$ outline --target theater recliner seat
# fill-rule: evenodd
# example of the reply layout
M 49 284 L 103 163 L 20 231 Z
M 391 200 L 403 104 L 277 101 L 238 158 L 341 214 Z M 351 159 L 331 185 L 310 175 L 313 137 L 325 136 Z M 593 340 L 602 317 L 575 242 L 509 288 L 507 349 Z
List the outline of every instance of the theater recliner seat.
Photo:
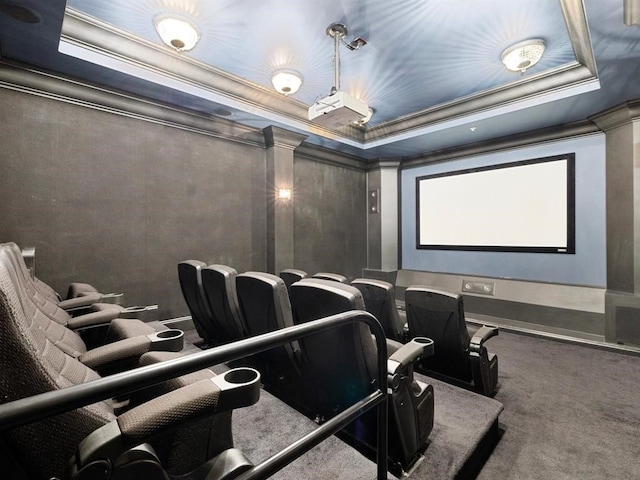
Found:
M 204 294 L 202 288 L 201 270 L 207 265 L 205 263 L 197 260 L 187 260 L 178 263 L 178 275 L 182 293 L 190 313 L 197 332 L 207 345 L 215 345 L 220 343 L 211 314 L 204 302 Z
M 347 278 L 343 275 L 335 273 L 327 272 L 316 272 L 311 278 L 333 281 L 340 283 L 347 283 Z
M 101 293 L 93 286 L 87 283 L 75 282 L 71 283 L 68 288 L 66 299 L 64 299 L 49 285 L 34 275 L 30 274 L 24 261 L 23 252 L 18 245 L 13 242 L 5 244 L 12 250 L 12 254 L 23 263 L 26 271 L 38 293 L 51 302 L 66 310 L 78 309 L 89 306 L 95 303 L 103 302 L 106 299 L 113 300 L 116 298 L 120 299 L 123 294 L 105 294 Z
M 292 269 L 286 269 L 282 270 L 279 274 L 280 278 L 282 278 L 286 286 L 288 293 L 292 284 L 305 278 L 308 276 L 306 272 L 301 270 L 290 268 Z
M 367 326 L 361 323 L 353 323 L 299 339 L 305 373 L 315 381 L 315 396 L 313 405 L 319 418 L 329 418 L 351 405 L 373 391 L 377 376 L 376 345 Z M 411 344 L 399 345 L 397 351 L 388 357 L 388 375 L 392 378 L 389 408 L 389 462 L 397 469 L 406 470 L 417 460 L 426 446 L 427 438 L 433 427 L 434 415 L 434 395 L 433 386 L 413 380 L 413 363 L 423 355 L 431 354 L 432 342 L 428 339 L 421 339 Z M 291 300 L 294 322 L 298 324 L 348 311 L 365 309 L 361 293 L 353 286 L 320 279 L 306 279 L 291 285 Z M 376 418 L 372 411 L 352 423 L 345 431 L 350 442 L 367 454 L 367 449 L 375 451 Z
M 137 364 L 139 357 L 144 353 L 151 350 L 167 350 L 177 351 L 182 349 L 183 341 L 183 333 L 178 330 L 167 330 L 160 332 L 138 320 L 121 319 L 108 327 L 108 336 L 112 338 L 112 342 L 89 350 L 82 338 L 74 331 L 55 321 L 43 312 L 33 299 L 32 294 L 24 287 L 24 279 L 16 269 L 9 249 L 0 245 L 0 263 L 12 282 L 12 286 L 29 322 L 27 328 L 39 330 L 53 344 L 66 354 L 95 369 L 104 374 L 129 368 Z
M 236 276 L 236 282 L 239 305 L 250 337 L 294 326 L 288 292 L 283 279 L 269 273 L 257 272 L 246 272 Z M 289 404 L 295 404 L 295 408 L 304 413 L 309 414 L 308 405 L 313 385 L 305 375 L 300 364 L 300 354 L 298 341 L 270 349 L 253 356 L 250 364 L 260 371 L 266 389 Z
M 222 343 L 227 343 L 246 338 L 247 334 L 246 324 L 239 307 L 236 284 L 237 271 L 233 268 L 225 265 L 213 264 L 202 268 L 202 287 L 204 295 L 204 300 L 212 316 L 216 331 L 220 338 Z
M 153 480 L 166 480 L 167 471 L 174 475 L 189 473 L 213 457 L 231 461 L 229 468 L 247 469 L 251 464 L 236 452 L 232 452 L 230 414 L 215 415 L 218 411 L 256 403 L 260 388 L 253 389 L 251 395 L 232 405 L 223 400 L 226 386 L 217 384 L 215 378 L 202 380 L 154 399 L 152 404 L 141 405 L 117 417 L 108 402 L 100 402 L 40 420 L 2 432 L 3 440 L 8 443 L 21 464 L 33 478 L 76 478 L 80 480 L 95 478 L 94 462 L 103 470 L 107 464 L 117 472 L 141 457 L 150 469 L 156 474 L 141 476 Z M 19 290 L 16 274 L 6 256 L 0 251 L 0 383 L 0 404 L 99 379 L 98 373 L 60 350 L 47 338 L 42 330 L 33 326 L 33 310 Z M 136 450 L 136 455 L 127 455 L 131 448 Z
M 432 357 L 424 359 L 419 365 L 419 369 L 426 373 L 442 375 L 468 384 L 480 393 L 488 396 L 494 394 L 498 381 L 498 357 L 488 352 L 484 344 L 488 339 L 498 334 L 498 328 L 484 325 L 470 337 L 465 320 L 463 299 L 461 295 L 437 290 L 424 286 L 414 286 L 405 289 L 405 300 L 409 337 L 426 336 L 434 340 L 435 353 Z
M 363 297 L 366 310 L 377 318 L 381 324 L 385 332 L 387 338 L 403 343 L 406 343 L 405 330 L 405 321 L 399 313 L 395 303 L 395 287 L 390 283 L 385 281 L 374 279 L 359 278 L 352 281 L 351 285 L 357 288 L 361 293 Z

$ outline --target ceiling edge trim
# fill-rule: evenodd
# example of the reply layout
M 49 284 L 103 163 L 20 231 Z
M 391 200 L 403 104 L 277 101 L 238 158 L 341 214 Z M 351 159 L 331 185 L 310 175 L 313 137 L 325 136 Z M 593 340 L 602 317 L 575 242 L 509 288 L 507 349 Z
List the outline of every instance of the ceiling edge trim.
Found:
M 294 154 L 294 159 L 303 159 L 335 166 L 347 168 L 360 171 L 367 171 L 369 167 L 367 160 L 356 156 L 329 149 L 324 147 L 305 142 L 295 149 Z
M 340 130 L 331 129 L 312 123 L 307 118 L 309 106 L 290 97 L 285 97 L 274 91 L 241 78 L 174 51 L 167 47 L 143 39 L 74 9 L 66 7 L 61 34 L 60 51 L 109 68 L 115 68 L 106 63 L 116 63 L 130 69 L 124 72 L 153 82 L 155 78 L 171 79 L 174 88 L 210 101 L 217 101 L 246 112 L 261 115 L 269 119 L 309 133 L 340 141 L 361 148 L 365 132 L 353 125 Z M 85 50 L 84 56 L 80 56 L 80 50 Z M 167 84 L 156 80 L 154 83 Z
M 264 135 L 260 129 L 245 126 L 232 121 L 164 105 L 70 79 L 26 67 L 3 59 L 0 63 L 0 87 L 118 115 L 136 119 L 238 143 L 265 148 Z
M 365 144 L 390 137 L 394 135 L 436 124 L 446 119 L 460 118 L 481 111 L 509 104 L 530 96 L 548 93 L 591 82 L 598 81 L 595 57 L 592 47 L 583 0 L 560 0 L 561 7 L 568 33 L 577 61 L 517 82 L 501 86 L 443 104 L 369 128 L 365 135 Z
M 430 164 L 443 162 L 461 158 L 536 145 L 558 141 L 566 139 L 603 133 L 596 124 L 589 120 L 583 120 L 574 123 L 541 129 L 523 133 L 447 149 L 431 152 L 427 154 L 404 158 L 400 169 L 410 169 Z
M 640 99 L 636 100 L 628 101 L 601 112 L 589 117 L 590 120 L 597 124 L 600 129 L 606 131 L 625 125 L 629 124 L 635 121 L 640 121 Z

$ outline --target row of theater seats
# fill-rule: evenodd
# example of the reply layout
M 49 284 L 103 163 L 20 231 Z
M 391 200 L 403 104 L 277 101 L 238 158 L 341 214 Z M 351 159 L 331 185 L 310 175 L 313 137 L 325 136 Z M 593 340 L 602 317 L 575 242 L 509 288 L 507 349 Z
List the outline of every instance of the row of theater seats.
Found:
M 207 369 L 170 380 L 115 401 L 102 401 L 57 415 L 1 431 L 0 437 L 1 458 L 12 459 L 31 478 L 69 478 L 76 480 L 103 478 L 133 478 L 166 479 L 168 475 L 189 475 L 190 479 L 227 480 L 253 466 L 233 445 L 231 425 L 231 409 L 255 403 L 259 397 L 259 373 L 255 371 L 251 381 L 252 393 L 238 396 L 238 389 L 248 387 L 226 380 L 239 371 L 232 370 L 219 377 Z M 96 380 L 106 373 L 178 358 L 182 342 L 182 332 L 168 329 L 158 331 L 138 320 L 117 318 L 121 307 L 110 305 L 87 315 L 72 317 L 59 306 L 59 301 L 48 286 L 31 278 L 17 246 L 9 242 L 0 247 L 0 405 Z M 75 327 L 97 326 L 98 320 L 107 326 L 105 344 L 89 351 Z M 5 464 L 2 469 L 10 473 L 18 467 Z
M 178 267 L 181 286 L 198 332 L 209 332 L 208 342 L 217 344 L 235 340 L 243 336 L 254 336 L 348 311 L 366 310 L 361 293 L 352 286 L 336 281 L 339 276 L 303 279 L 287 285 L 282 278 L 265 272 L 246 272 L 239 275 L 232 267 L 206 264 L 191 260 L 180 263 Z M 367 325 L 356 322 L 301 338 L 295 342 L 260 353 L 244 361 L 260 371 L 265 388 L 303 413 L 320 422 L 326 421 L 372 392 L 376 388 L 377 368 L 377 348 Z M 390 389 L 389 414 L 389 464 L 398 471 L 406 471 L 418 459 L 426 444 L 434 423 L 434 394 L 432 385 L 414 380 L 413 366 L 416 361 L 431 354 L 432 342 L 427 339 L 415 339 L 405 345 L 386 339 L 388 357 L 387 368 Z M 342 431 L 343 438 L 364 453 L 372 457 L 375 452 L 376 417 L 373 412 L 368 412 Z
M 492 326 L 484 325 L 478 328 L 468 324 L 465 319 L 463 297 L 458 294 L 438 290 L 427 286 L 413 285 L 405 290 L 405 310 L 399 311 L 396 305 L 396 295 L 394 286 L 388 282 L 375 279 L 356 278 L 350 283 L 362 293 L 367 311 L 373 314 L 380 322 L 387 338 L 403 343 L 417 337 L 430 338 L 434 343 L 434 354 L 424 358 L 416 364 L 417 371 L 472 389 L 486 396 L 492 396 L 497 388 L 498 374 L 498 357 L 486 350 L 485 341 L 499 334 L 498 328 Z M 295 269 L 285 269 L 280 274 L 288 288 L 294 283 L 307 277 L 306 272 Z M 344 283 L 348 282 L 344 275 L 331 273 L 319 273 L 312 276 Z

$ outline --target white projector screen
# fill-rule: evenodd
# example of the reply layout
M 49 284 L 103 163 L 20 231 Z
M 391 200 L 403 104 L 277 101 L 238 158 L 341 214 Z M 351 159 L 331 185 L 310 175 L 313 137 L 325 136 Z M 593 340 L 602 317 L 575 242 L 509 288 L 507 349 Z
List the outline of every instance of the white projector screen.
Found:
M 428 249 L 507 251 L 515 251 L 549 253 L 575 253 L 575 154 L 564 155 L 418 177 L 416 181 L 417 201 L 417 248 Z

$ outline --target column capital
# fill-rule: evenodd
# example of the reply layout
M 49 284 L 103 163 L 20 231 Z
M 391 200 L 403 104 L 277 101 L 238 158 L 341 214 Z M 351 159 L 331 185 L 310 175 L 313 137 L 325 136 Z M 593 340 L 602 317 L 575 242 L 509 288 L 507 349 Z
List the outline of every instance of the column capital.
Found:
M 300 134 L 275 126 L 270 126 L 263 129 L 263 133 L 265 138 L 265 143 L 267 148 L 276 147 L 285 148 L 291 150 L 293 150 L 301 144 L 309 136 Z
M 634 121 L 640 120 L 640 100 L 634 100 L 623 103 L 589 118 L 593 122 L 603 131 L 605 132 L 617 127 L 631 123 Z

